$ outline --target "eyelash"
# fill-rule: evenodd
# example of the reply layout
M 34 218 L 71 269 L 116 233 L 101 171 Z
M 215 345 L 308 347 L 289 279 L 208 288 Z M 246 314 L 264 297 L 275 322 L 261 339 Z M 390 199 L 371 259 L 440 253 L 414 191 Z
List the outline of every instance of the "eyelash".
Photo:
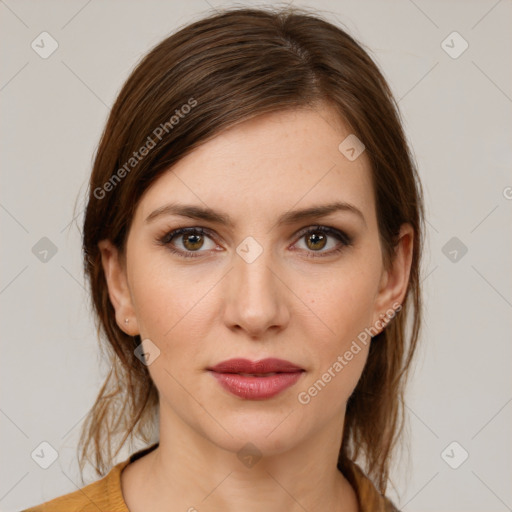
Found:
M 352 245 L 353 242 L 351 237 L 345 233 L 329 226 L 320 226 L 312 226 L 301 232 L 298 237 L 297 241 L 310 234 L 320 232 L 327 235 L 330 235 L 338 239 L 342 243 L 338 247 L 326 252 L 320 252 L 314 254 L 315 251 L 307 251 L 306 256 L 310 258 L 319 258 L 328 256 L 339 253 L 347 247 Z M 157 243 L 168 248 L 173 253 L 185 258 L 194 258 L 201 257 L 200 253 L 206 251 L 188 251 L 184 252 L 173 247 L 171 243 L 173 239 L 180 235 L 184 234 L 205 235 L 212 238 L 211 232 L 205 228 L 199 227 L 184 227 L 169 232 L 157 239 Z

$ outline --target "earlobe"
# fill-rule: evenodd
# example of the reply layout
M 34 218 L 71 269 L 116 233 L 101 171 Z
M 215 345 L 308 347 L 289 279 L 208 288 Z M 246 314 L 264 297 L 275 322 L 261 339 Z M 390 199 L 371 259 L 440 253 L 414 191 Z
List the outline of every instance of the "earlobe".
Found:
M 395 249 L 394 259 L 390 269 L 384 271 L 375 305 L 374 324 L 378 321 L 385 327 L 389 320 L 382 322 L 383 315 L 389 319 L 401 308 L 407 291 L 412 260 L 413 252 L 413 248 L 414 230 L 410 224 L 403 224 L 400 230 L 399 239 Z
M 110 240 L 103 240 L 98 243 L 98 248 L 100 249 L 102 264 L 108 289 L 110 300 L 114 308 L 116 316 L 116 321 L 120 329 L 127 334 L 133 336 L 139 334 L 137 322 L 129 288 L 124 261 L 117 247 L 112 244 Z

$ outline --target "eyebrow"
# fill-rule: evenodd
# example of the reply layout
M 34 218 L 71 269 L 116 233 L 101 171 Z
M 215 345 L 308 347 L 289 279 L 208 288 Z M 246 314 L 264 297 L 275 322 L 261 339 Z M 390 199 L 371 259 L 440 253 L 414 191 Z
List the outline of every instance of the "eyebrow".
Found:
M 158 217 L 166 215 L 174 215 L 211 222 L 227 226 L 233 228 L 234 222 L 229 215 L 206 207 L 176 203 L 169 203 L 155 210 L 145 219 L 145 223 L 149 223 L 153 221 Z M 279 217 L 277 221 L 277 225 L 284 225 L 296 223 L 306 219 L 319 218 L 327 216 L 335 212 L 340 211 L 354 214 L 360 218 L 367 227 L 366 220 L 362 212 L 355 206 L 346 202 L 337 201 L 335 202 L 311 207 L 303 209 L 286 212 Z

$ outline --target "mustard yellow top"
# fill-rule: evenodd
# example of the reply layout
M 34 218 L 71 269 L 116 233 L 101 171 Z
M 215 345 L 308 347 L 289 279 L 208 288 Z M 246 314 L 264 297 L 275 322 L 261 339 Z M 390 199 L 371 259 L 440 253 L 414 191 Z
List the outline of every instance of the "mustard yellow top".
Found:
M 145 455 L 157 447 L 159 443 L 155 443 L 149 447 L 134 453 L 130 457 L 114 466 L 109 473 L 101 479 L 86 486 L 81 489 L 24 510 L 21 512 L 129 512 L 121 491 L 121 472 L 128 464 Z M 353 463 L 345 476 L 354 488 L 357 495 L 360 512 L 398 512 L 398 510 L 390 500 L 379 493 L 371 481 L 362 471 L 357 464 Z

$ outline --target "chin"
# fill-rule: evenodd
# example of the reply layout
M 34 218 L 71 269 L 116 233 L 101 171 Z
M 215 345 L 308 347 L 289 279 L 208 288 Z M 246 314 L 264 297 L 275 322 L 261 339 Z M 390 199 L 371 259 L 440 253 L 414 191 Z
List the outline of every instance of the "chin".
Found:
M 304 428 L 297 425 L 297 418 L 293 418 L 293 414 L 288 413 L 293 409 L 280 408 L 279 412 L 269 413 L 263 413 L 259 411 L 243 414 L 239 412 L 235 412 L 232 418 L 225 417 L 221 423 L 224 429 L 220 428 L 209 432 L 205 432 L 206 437 L 220 447 L 236 454 L 250 452 L 252 448 L 262 456 L 272 456 L 281 454 L 293 448 L 300 443 L 304 434 Z

